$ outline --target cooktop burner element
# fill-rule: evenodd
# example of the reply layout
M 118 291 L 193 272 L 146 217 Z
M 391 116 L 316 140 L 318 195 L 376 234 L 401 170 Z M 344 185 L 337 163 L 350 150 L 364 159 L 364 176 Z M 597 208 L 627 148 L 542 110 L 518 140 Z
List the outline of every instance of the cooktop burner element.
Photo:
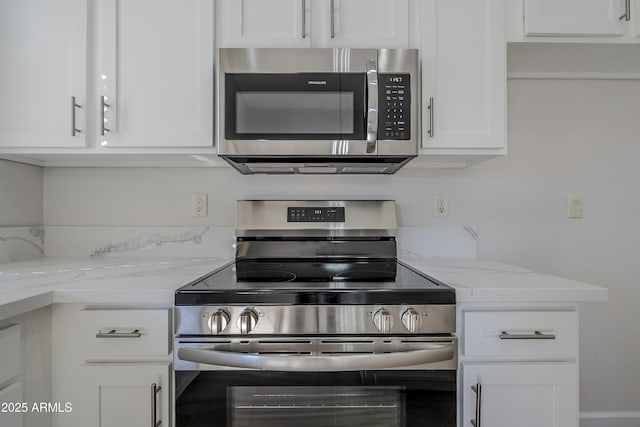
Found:
M 450 320 L 455 326 L 455 294 L 452 288 L 411 268 L 397 260 L 395 203 L 391 201 L 239 201 L 237 206 L 236 241 L 235 261 L 179 289 L 175 297 L 178 323 L 185 325 L 181 332 L 187 334 L 209 333 L 246 335 L 250 333 L 273 334 L 285 325 L 288 334 L 308 333 L 311 329 L 319 333 L 451 333 Z M 355 319 L 363 316 L 368 319 L 364 324 Z

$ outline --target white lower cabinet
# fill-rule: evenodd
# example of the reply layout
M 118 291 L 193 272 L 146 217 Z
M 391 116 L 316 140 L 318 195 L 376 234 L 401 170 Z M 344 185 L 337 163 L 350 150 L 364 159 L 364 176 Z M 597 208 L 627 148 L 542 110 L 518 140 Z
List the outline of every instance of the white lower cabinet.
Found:
M 578 315 L 576 306 L 539 305 L 529 306 L 503 304 L 499 306 L 463 305 L 459 307 L 459 320 L 461 338 L 460 365 L 460 415 L 459 426 L 524 427 L 578 427 Z
M 474 421 L 476 426 L 507 427 L 578 427 L 578 372 L 576 363 L 462 363 L 462 417 L 458 426 L 472 426 Z
M 80 368 L 78 372 L 82 380 L 81 384 L 82 393 L 79 394 L 74 406 L 74 412 L 77 408 L 77 425 L 86 426 L 115 427 L 128 426 L 168 426 L 172 424 L 170 418 L 170 364 L 135 364 L 103 363 L 101 364 L 88 364 Z
M 22 406 L 22 402 L 24 402 L 23 387 L 22 383 L 14 383 L 0 390 L 0 403 L 2 406 L 0 414 L 0 425 L 3 427 L 24 427 L 24 413 L 28 412 L 30 408 Z
M 173 425 L 172 413 L 171 358 L 171 310 L 165 307 L 107 306 L 88 306 L 80 304 L 54 304 L 52 320 L 53 348 L 53 400 L 72 404 L 72 411 L 54 416 L 53 427 L 87 427 L 154 426 L 169 427 Z

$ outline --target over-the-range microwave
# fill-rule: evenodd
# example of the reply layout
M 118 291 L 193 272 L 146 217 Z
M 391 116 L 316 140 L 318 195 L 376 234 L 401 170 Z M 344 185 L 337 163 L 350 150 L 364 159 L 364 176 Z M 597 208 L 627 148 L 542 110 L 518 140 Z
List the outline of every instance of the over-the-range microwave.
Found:
M 328 173 L 359 174 L 366 173 L 387 174 L 394 173 L 418 154 L 419 128 L 419 98 L 418 53 L 416 49 L 221 48 L 218 55 L 217 82 L 217 136 L 218 154 L 243 174 L 266 173 Z

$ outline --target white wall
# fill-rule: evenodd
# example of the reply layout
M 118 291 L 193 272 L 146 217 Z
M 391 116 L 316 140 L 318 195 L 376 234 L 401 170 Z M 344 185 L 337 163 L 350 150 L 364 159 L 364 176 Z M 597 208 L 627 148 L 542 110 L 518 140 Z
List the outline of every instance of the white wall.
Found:
M 234 200 L 244 198 L 390 198 L 398 201 L 401 225 L 470 225 L 478 227 L 480 256 L 609 287 L 610 302 L 585 305 L 581 309 L 581 411 L 640 411 L 640 327 L 640 309 L 640 278 L 636 260 L 640 237 L 640 196 L 636 186 L 640 181 L 640 122 L 638 112 L 640 81 L 593 81 L 513 80 L 509 82 L 509 156 L 483 162 L 466 169 L 403 169 L 393 176 L 242 176 L 230 169 L 71 169 L 53 168 L 45 170 L 45 225 L 233 225 Z M 209 192 L 209 218 L 190 218 L 191 192 Z M 567 197 L 570 193 L 584 196 L 584 220 L 567 219 Z M 437 194 L 448 194 L 450 207 L 449 219 L 432 218 L 432 197 Z
M 43 206 L 43 168 L 8 161 L 0 159 L 0 227 L 17 226 L 29 226 L 42 224 Z

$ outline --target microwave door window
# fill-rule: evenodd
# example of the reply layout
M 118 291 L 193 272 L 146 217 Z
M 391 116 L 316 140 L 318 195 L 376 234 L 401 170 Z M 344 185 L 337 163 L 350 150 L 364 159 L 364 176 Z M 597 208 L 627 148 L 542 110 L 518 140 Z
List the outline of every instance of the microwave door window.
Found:
M 338 138 L 342 135 L 350 135 L 354 133 L 354 92 L 328 91 L 317 92 L 305 91 L 237 91 L 236 96 L 236 133 L 240 135 L 246 135 L 258 138 L 280 138 L 308 136 L 312 139 L 320 136 Z

